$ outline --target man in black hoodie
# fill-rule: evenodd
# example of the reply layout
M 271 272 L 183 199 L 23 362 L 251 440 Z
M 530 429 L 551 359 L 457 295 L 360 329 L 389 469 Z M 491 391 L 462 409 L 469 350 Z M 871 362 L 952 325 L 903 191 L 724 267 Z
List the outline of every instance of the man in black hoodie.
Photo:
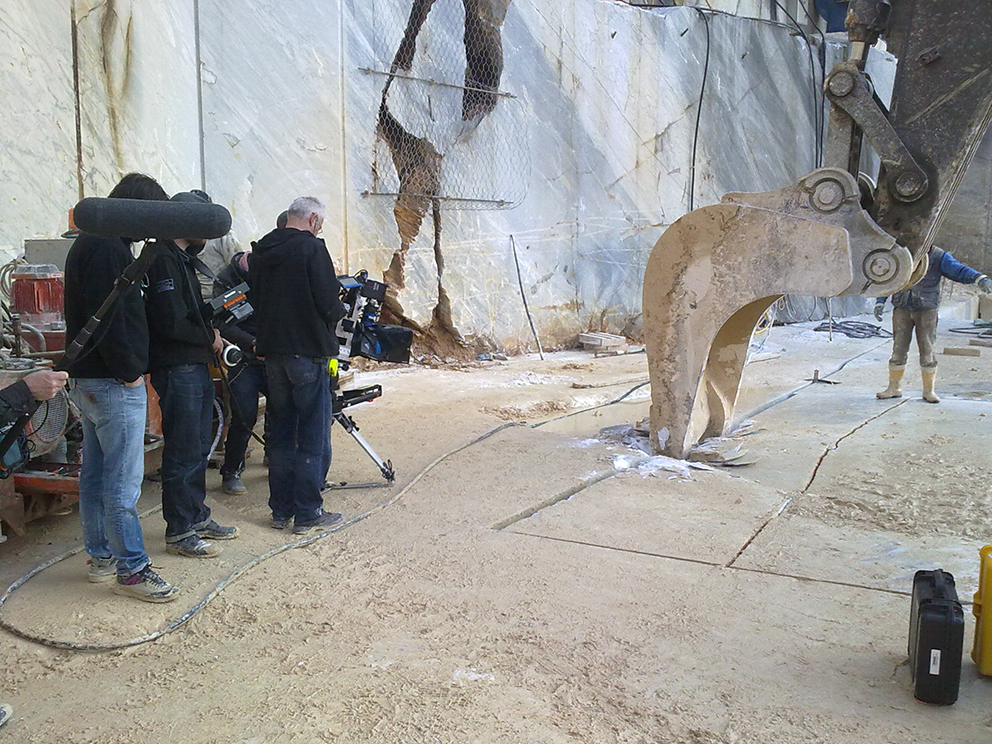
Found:
M 328 361 L 339 353 L 335 327 L 346 311 L 340 300 L 340 286 L 324 241 L 318 238 L 324 219 L 324 204 L 312 197 L 300 197 L 289 206 L 286 227 L 272 231 L 255 244 L 249 269 L 257 319 L 256 355 L 264 358 L 268 387 L 267 408 L 270 428 L 268 438 L 270 504 L 273 528 L 284 529 L 293 521 L 296 535 L 341 521 L 341 514 L 324 512 L 321 491 L 331 459 L 330 428 L 333 418 Z
M 163 241 L 167 250 L 152 263 L 147 275 L 146 305 L 149 333 L 149 364 L 152 384 L 160 398 L 164 443 L 162 459 L 162 499 L 166 530 L 167 552 L 191 557 L 210 558 L 220 554 L 221 548 L 206 540 L 234 539 L 238 528 L 217 525 L 205 503 L 207 459 L 210 450 L 214 387 L 208 367 L 213 352 L 221 349 L 220 335 L 207 325 L 202 313 L 203 299 L 192 261 L 206 241 L 180 239 L 175 241 Z M 202 197 L 187 191 L 172 198 L 177 201 L 207 201 Z
M 145 547 L 136 506 L 144 474 L 144 438 L 146 419 L 146 390 L 143 377 L 148 365 L 148 329 L 141 294 L 136 285 L 121 297 L 115 309 L 105 315 L 102 323 L 68 370 L 76 382 L 71 395 L 82 413 L 83 455 L 79 481 L 79 509 L 85 548 L 89 555 L 89 579 L 92 583 L 117 579 L 112 591 L 154 603 L 174 600 L 177 590 L 153 571 Z M 82 233 L 75 240 L 66 258 L 64 298 L 67 340 L 75 337 L 111 292 L 118 278 L 133 259 L 130 238 L 102 238 Z M 110 198 L 167 200 L 167 194 L 152 177 L 133 172 L 123 177 L 110 194 Z

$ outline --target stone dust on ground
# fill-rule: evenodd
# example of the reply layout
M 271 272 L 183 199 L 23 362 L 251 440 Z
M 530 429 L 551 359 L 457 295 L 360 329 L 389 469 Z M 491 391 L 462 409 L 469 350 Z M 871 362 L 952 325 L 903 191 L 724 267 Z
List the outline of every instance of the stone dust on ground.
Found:
M 351 409 L 364 437 L 398 472 L 394 485 L 332 492 L 326 507 L 345 513 L 346 526 L 313 544 L 255 560 L 292 540 L 267 526 L 265 471 L 256 452 L 246 471 L 247 496 L 223 496 L 216 471 L 208 475 L 215 517 L 243 531 L 214 562 L 165 555 L 160 514 L 144 517 L 146 541 L 155 566 L 184 590 L 171 605 L 146 605 L 116 596 L 85 579 L 85 556 L 75 555 L 25 583 L 3 608 L 3 619 L 26 632 L 79 644 L 116 643 L 159 630 L 182 617 L 229 575 L 245 571 L 179 628 L 150 643 L 112 652 L 59 651 L 4 633 L 0 697 L 16 710 L 0 737 L 9 742 L 129 744 L 178 741 L 212 744 L 463 742 L 770 744 L 992 741 L 992 687 L 966 659 L 959 704 L 941 709 L 914 701 L 905 664 L 911 571 L 945 559 L 958 573 L 962 599 L 974 592 L 978 546 L 989 539 L 989 461 L 986 435 L 992 404 L 972 395 L 990 380 L 992 358 L 941 357 L 941 381 L 950 393 L 938 407 L 920 402 L 907 373 L 907 402 L 889 410 L 873 397 L 883 384 L 888 347 L 877 339 L 826 339 L 806 325 L 769 331 L 782 356 L 748 366 L 740 410 L 750 410 L 844 364 L 837 386 L 811 385 L 754 418 L 755 426 L 741 444 L 757 459 L 751 467 L 709 471 L 659 461 L 629 468 L 642 455 L 599 429 L 641 421 L 651 401 L 644 386 L 614 405 L 647 371 L 643 354 L 596 359 L 580 351 L 450 368 L 392 368 L 359 372 L 355 384 L 382 384 L 383 398 Z M 43 561 L 79 545 L 78 519 L 48 517 L 0 547 L 0 580 L 12 581 Z M 353 483 L 378 480 L 377 468 L 351 438 L 335 427 L 332 478 Z M 148 482 L 141 506 L 154 509 L 160 487 Z

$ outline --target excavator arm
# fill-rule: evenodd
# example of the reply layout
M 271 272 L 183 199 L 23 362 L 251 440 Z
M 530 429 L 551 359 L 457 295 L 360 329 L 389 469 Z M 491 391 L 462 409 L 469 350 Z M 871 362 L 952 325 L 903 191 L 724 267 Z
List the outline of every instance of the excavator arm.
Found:
M 888 296 L 918 281 L 926 270 L 926 254 L 992 117 L 992 0 L 851 0 L 846 23 L 850 41 L 848 59 L 836 65 L 826 78 L 824 93 L 831 106 L 823 166 L 802 178 L 797 184 L 772 192 L 726 194 L 720 204 L 694 210 L 675 222 L 659 239 L 647 263 L 643 289 L 644 332 L 652 391 L 651 423 L 652 445 L 657 452 L 682 459 L 700 439 L 729 432 L 750 338 L 762 313 L 784 294 Z M 881 103 L 864 69 L 868 51 L 881 37 L 898 61 L 890 108 Z M 881 160 L 876 188 L 867 189 L 860 168 L 865 140 Z

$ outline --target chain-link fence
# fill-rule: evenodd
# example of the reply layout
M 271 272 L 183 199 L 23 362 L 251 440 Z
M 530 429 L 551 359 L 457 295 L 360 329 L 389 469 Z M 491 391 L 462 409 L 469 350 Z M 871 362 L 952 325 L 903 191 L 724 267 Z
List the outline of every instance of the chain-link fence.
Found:
M 525 196 L 529 173 L 524 117 L 520 101 L 500 86 L 503 69 L 502 27 L 509 0 L 372 0 L 373 63 L 362 71 L 381 79 L 382 96 L 375 124 L 377 135 L 366 196 L 394 200 L 398 220 L 402 212 L 418 223 L 432 202 L 444 209 L 503 209 L 517 206 Z

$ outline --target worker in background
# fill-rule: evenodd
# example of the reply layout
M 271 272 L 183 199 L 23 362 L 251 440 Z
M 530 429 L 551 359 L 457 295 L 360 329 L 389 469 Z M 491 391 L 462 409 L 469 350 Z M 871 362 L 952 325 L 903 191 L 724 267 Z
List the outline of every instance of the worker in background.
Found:
M 234 539 L 238 532 L 237 527 L 220 525 L 211 518 L 211 511 L 205 504 L 207 460 L 211 444 L 214 386 L 208 367 L 214 354 L 222 349 L 222 341 L 218 332 L 208 326 L 202 314 L 203 301 L 192 259 L 204 245 L 204 240 L 178 239 L 166 242 L 168 250 L 153 262 L 147 274 L 146 305 L 149 334 L 149 366 L 152 384 L 159 396 L 164 442 L 162 457 L 162 500 L 166 529 L 166 549 L 168 553 L 198 558 L 212 558 L 221 554 L 221 548 L 210 541 Z M 173 197 L 174 201 L 208 202 L 208 197 L 187 192 Z
M 242 250 L 238 241 L 231 232 L 221 237 L 207 240 L 198 257 L 210 271 L 212 275 L 217 275 L 226 267 L 234 256 Z M 201 274 L 199 281 L 201 285 L 201 291 L 204 296 L 212 296 L 213 280 L 210 276 Z M 206 193 L 200 190 L 191 190 L 190 193 L 200 197 L 209 202 L 210 198 Z
M 221 331 L 222 337 L 228 342 L 237 345 L 243 354 L 242 361 L 228 371 L 228 386 L 231 403 L 231 416 L 224 448 L 224 461 L 220 469 L 223 492 L 232 495 L 242 495 L 248 491 L 241 480 L 248 443 L 257 420 L 260 394 L 268 397 L 264 363 L 254 355 L 257 315 L 254 313 L 246 319 Z M 241 252 L 234 256 L 227 267 L 218 273 L 214 281 L 213 295 L 217 297 L 240 284 L 249 282 L 249 270 L 250 252 Z M 254 302 L 249 289 L 248 302 L 254 306 Z
M 173 600 L 179 591 L 153 571 L 146 551 L 137 506 L 143 479 L 147 398 L 144 375 L 148 367 L 148 327 L 140 287 L 134 285 L 121 298 L 68 369 L 74 381 L 72 399 L 80 410 L 83 435 L 81 468 L 79 478 L 79 511 L 85 549 L 90 556 L 88 579 L 93 583 L 115 580 L 113 592 L 153 603 Z M 76 238 L 67 255 L 64 282 L 66 338 L 72 340 L 102 305 L 133 258 L 130 238 L 99 237 L 83 233 Z M 125 175 L 110 193 L 109 198 L 167 201 L 168 195 L 154 178 L 137 172 Z
M 901 383 L 905 370 L 912 333 L 915 329 L 919 351 L 924 401 L 937 404 L 940 400 L 934 391 L 937 360 L 934 349 L 936 338 L 942 276 L 962 284 L 976 284 L 985 294 L 992 294 L 992 279 L 956 260 L 951 253 L 934 246 L 928 251 L 929 267 L 923 278 L 915 285 L 892 295 L 893 352 L 889 362 L 889 386 L 875 395 L 881 400 L 902 397 Z M 874 310 L 875 319 L 881 321 L 886 297 L 877 298 Z

